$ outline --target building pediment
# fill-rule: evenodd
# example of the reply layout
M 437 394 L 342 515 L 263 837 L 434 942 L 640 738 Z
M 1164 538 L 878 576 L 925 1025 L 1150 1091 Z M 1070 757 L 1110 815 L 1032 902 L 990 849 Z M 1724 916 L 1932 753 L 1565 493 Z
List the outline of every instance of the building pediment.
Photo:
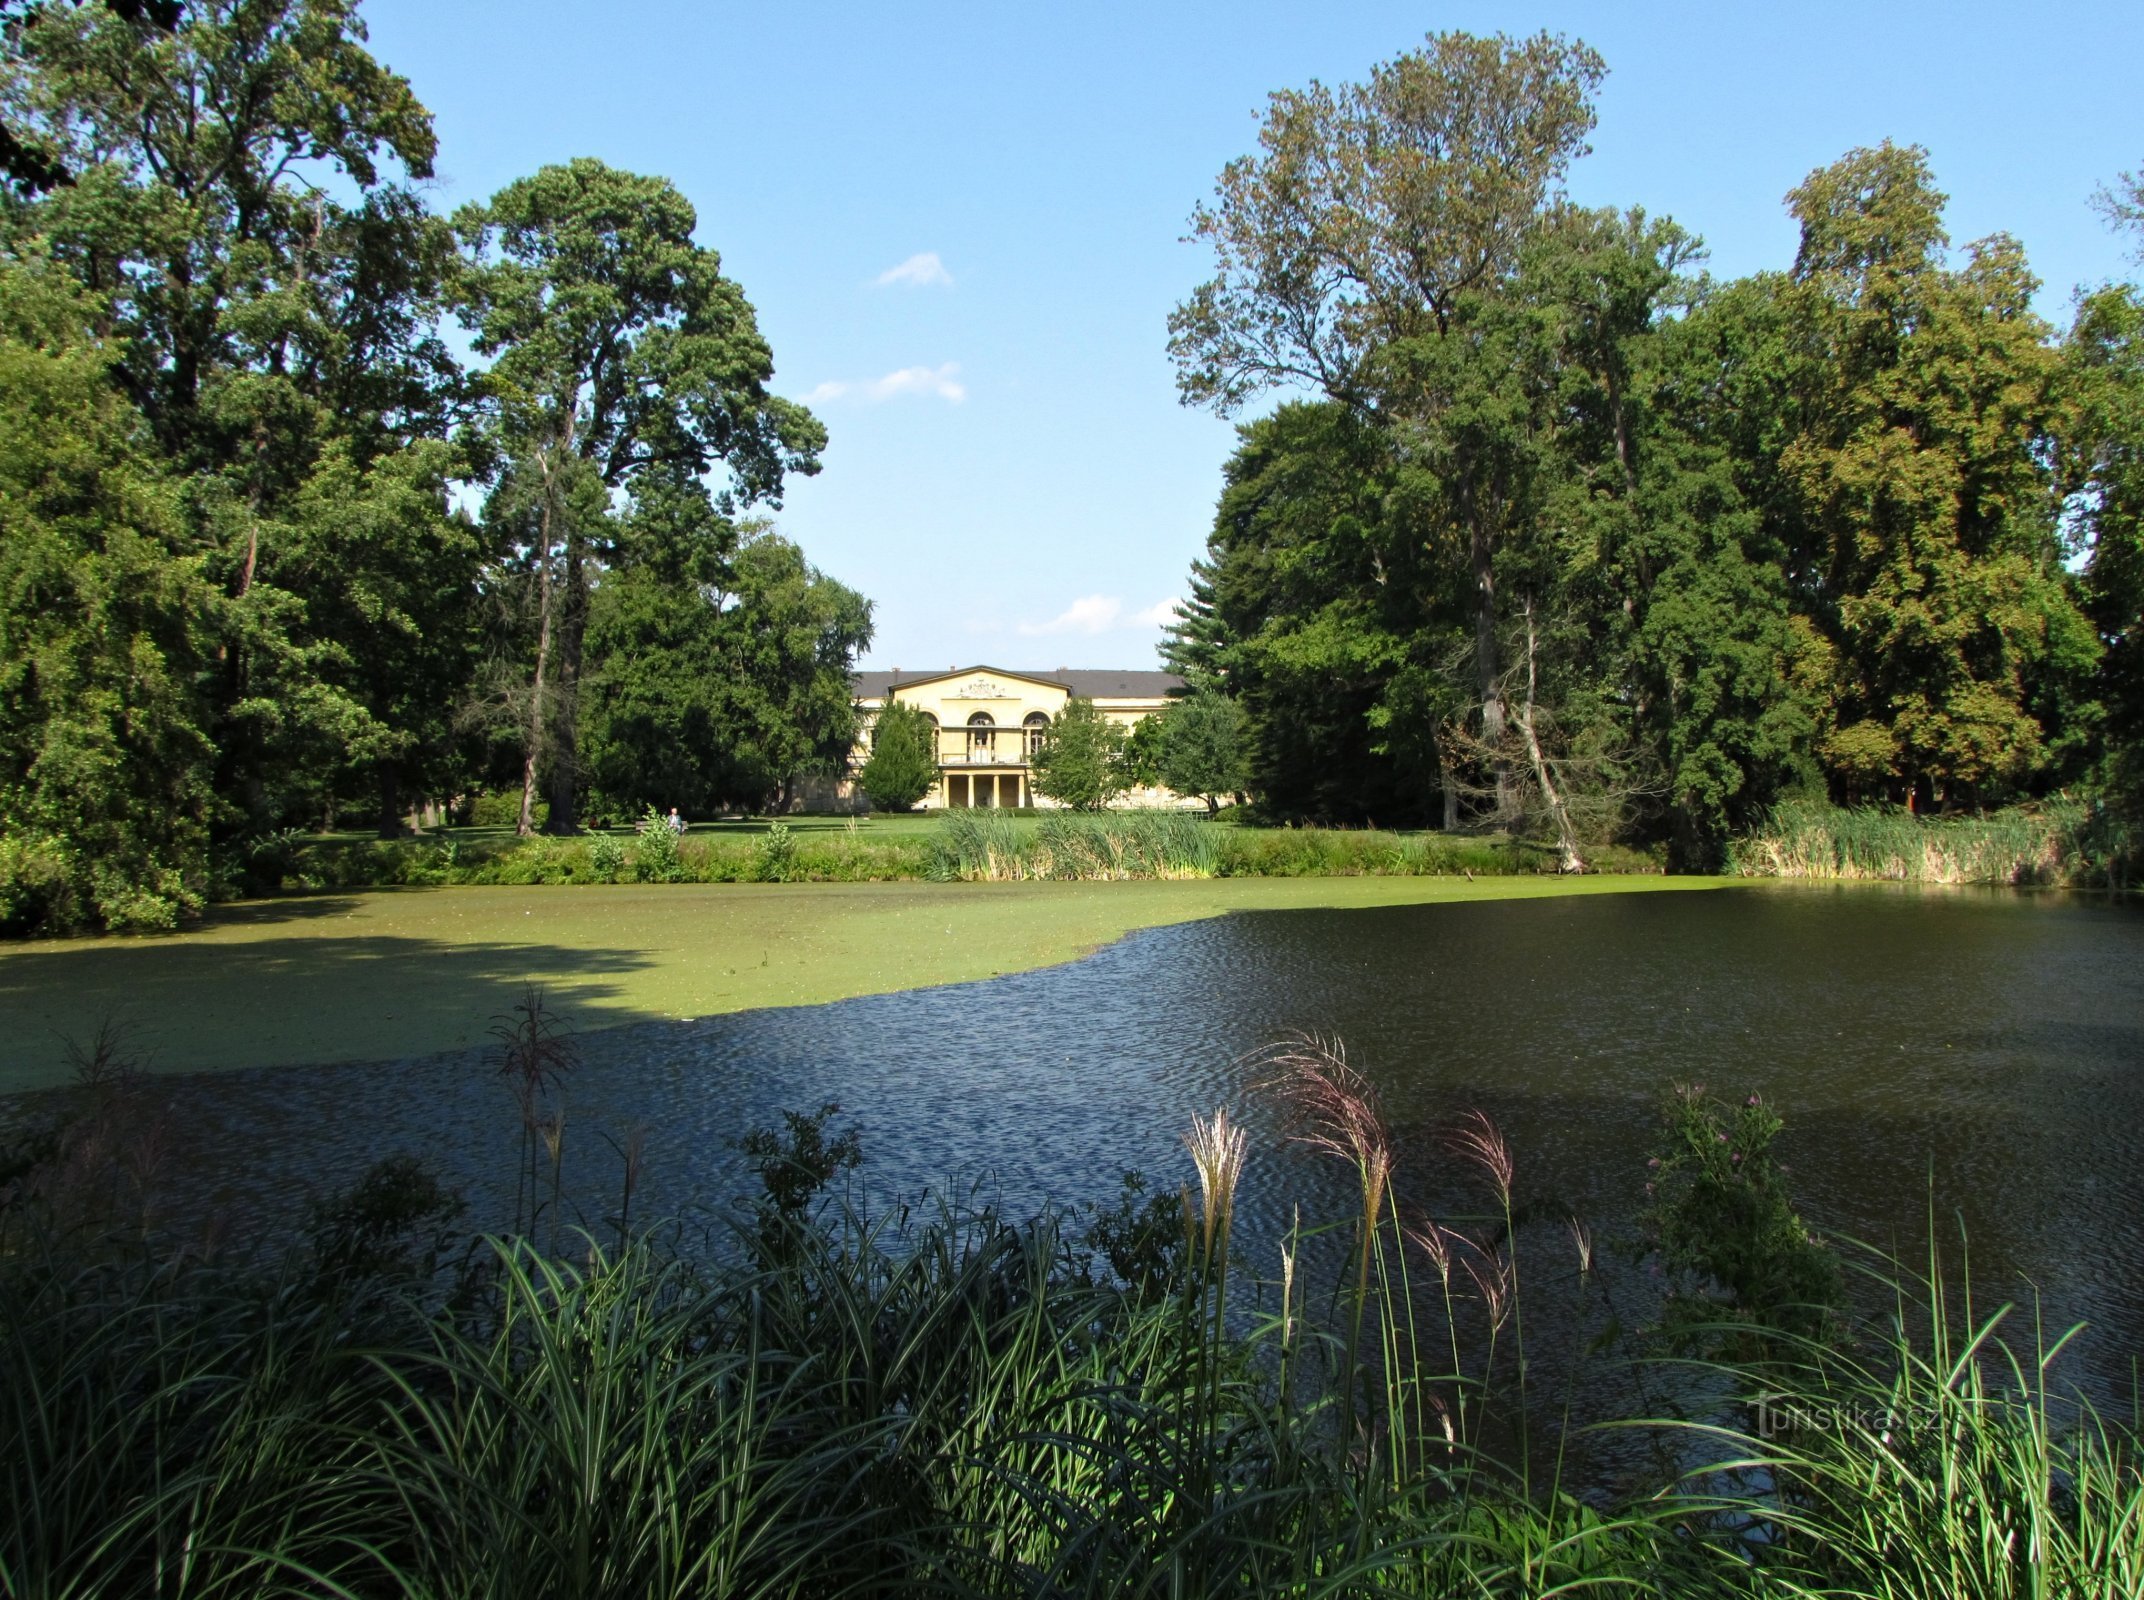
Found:
M 860 685 L 873 699 L 894 691 L 911 700 L 924 697 L 951 700 L 1016 700 L 1031 697 L 1036 689 L 1063 694 L 1071 693 L 1070 685 L 1054 678 L 985 666 L 978 666 L 939 673 L 913 676 L 906 674 L 859 674 Z M 882 686 L 867 681 L 880 676 L 891 679 Z

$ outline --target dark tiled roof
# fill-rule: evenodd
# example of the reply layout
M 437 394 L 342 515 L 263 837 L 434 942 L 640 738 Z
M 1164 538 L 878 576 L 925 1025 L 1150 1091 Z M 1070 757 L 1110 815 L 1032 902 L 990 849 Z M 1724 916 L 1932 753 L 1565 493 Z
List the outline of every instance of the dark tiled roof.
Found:
M 1185 688 L 1185 680 L 1177 674 L 1153 670 L 1084 669 L 1009 669 L 980 665 L 939 671 L 864 671 L 852 675 L 855 696 L 860 699 L 881 699 L 895 687 L 964 676 L 991 673 L 1061 685 L 1080 698 L 1162 698 Z

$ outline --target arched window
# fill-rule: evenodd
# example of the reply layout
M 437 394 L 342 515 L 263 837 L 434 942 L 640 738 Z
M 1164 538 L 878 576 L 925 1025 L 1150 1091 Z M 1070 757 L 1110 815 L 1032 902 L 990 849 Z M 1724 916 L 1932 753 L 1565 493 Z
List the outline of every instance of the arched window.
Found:
M 968 719 L 968 746 L 971 759 L 980 755 L 987 755 L 994 747 L 994 720 L 988 713 L 978 711 Z
M 1049 716 L 1040 712 L 1032 712 L 1024 720 L 1026 753 L 1031 757 L 1040 752 L 1049 724 Z

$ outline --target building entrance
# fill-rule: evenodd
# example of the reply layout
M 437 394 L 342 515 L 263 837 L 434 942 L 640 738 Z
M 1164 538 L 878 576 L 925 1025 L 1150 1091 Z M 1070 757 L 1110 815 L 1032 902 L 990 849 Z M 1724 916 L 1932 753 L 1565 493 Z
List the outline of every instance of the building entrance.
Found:
M 945 776 L 948 807 L 1015 808 L 1028 803 L 1024 791 L 1024 773 L 972 773 L 952 772 Z

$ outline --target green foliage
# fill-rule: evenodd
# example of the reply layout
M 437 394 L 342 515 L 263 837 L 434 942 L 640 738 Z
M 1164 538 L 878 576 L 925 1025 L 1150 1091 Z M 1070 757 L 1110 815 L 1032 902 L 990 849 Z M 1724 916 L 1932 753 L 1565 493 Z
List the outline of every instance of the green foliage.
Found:
M 2071 538 L 2087 552 L 2082 600 L 2106 654 L 2092 686 L 2100 699 L 2106 740 L 2099 775 L 2106 789 L 2131 819 L 2144 819 L 2144 290 L 2124 284 L 2083 297 L 2065 353 L 2076 411 L 2070 430 L 2065 477 L 2073 493 Z M 2078 717 L 2088 738 L 2091 719 Z
M 479 792 L 470 803 L 468 821 L 471 826 L 482 828 L 512 828 L 517 823 L 521 801 L 519 790 Z M 535 821 L 539 830 L 544 827 L 548 817 L 548 802 L 539 798 L 535 804 Z
M 763 529 L 710 533 L 698 554 L 679 550 L 675 516 L 657 533 L 643 515 L 620 564 L 593 594 L 587 644 L 592 667 L 583 711 L 584 755 L 594 792 L 621 808 L 674 801 L 697 812 L 765 806 L 800 775 L 836 770 L 849 754 L 857 726 L 849 673 L 870 636 L 870 603 L 807 565 L 796 546 Z
M 14 1249 L 0 1266 L 0 1569 L 26 1594 L 150 1593 L 179 1549 L 191 1588 L 473 1595 L 917 1593 L 1119 1595 L 1170 1572 L 1194 1593 L 1530 1596 L 1617 1589 L 1694 1600 L 1770 1600 L 1814 1593 L 1919 1600 L 2133 1592 L 2144 1575 L 2144 1478 L 2135 1429 L 2060 1397 L 2055 1342 L 2014 1353 L 1997 1316 L 1959 1323 L 1942 1279 L 1896 1277 L 1887 1324 L 1853 1349 L 1749 1319 L 1724 1343 L 1763 1349 L 1762 1360 L 1715 1363 L 1753 1426 L 1709 1417 L 1666 1432 L 1658 1482 L 1619 1468 L 1616 1489 L 1498 1458 L 1480 1432 L 1499 1406 L 1525 1428 L 1526 1361 L 1498 1363 L 1498 1343 L 1523 1342 L 1525 1278 L 1514 1237 L 1402 1228 L 1393 1195 L 1369 1199 L 1359 1299 L 1307 1282 L 1306 1230 L 1289 1230 L 1281 1281 L 1231 1303 L 1227 1140 L 1193 1127 L 1200 1187 L 1150 1195 L 1136 1178 L 1077 1234 L 1055 1213 L 1015 1224 L 987 1210 L 864 1213 L 826 1197 L 862 1153 L 829 1104 L 737 1140 L 760 1185 L 725 1243 L 692 1260 L 644 1234 L 547 1250 L 520 1233 L 453 1250 L 454 1199 L 407 1162 L 385 1162 L 316 1213 L 314 1248 L 268 1264 Z M 1361 1137 L 1330 1152 L 1392 1175 L 1382 1120 L 1330 1058 L 1306 1132 Z M 1473 1121 L 1470 1151 L 1508 1225 L 1516 1176 L 1492 1124 Z M 1487 1326 L 1438 1282 L 1476 1256 L 1505 1309 Z
M 1089 699 L 1070 699 L 1045 732 L 1038 749 L 1029 757 L 1034 787 L 1039 793 L 1080 811 L 1099 811 L 1128 785 L 1124 762 L 1125 731 Z
M 2117 868 L 2127 847 L 2106 835 L 2098 816 L 2077 803 L 2053 801 L 2029 808 L 2013 808 L 1987 814 L 1923 819 L 1903 810 L 1872 807 L 1843 808 L 1807 803 L 1782 804 L 1734 847 L 1733 870 L 1746 875 L 2021 886 L 2106 882 L 2109 868 Z
M 449 514 L 443 484 L 465 470 L 444 436 L 459 374 L 436 329 L 450 238 L 412 187 L 430 176 L 435 147 L 429 116 L 405 82 L 372 59 L 350 0 L 202 0 L 173 31 L 145 30 L 108 7 L 50 8 L 21 35 L 16 107 L 77 178 L 8 218 L 17 245 L 34 239 L 110 304 L 112 379 L 141 414 L 176 483 L 185 551 L 221 600 L 212 616 L 216 670 L 200 676 L 224 829 L 240 836 L 323 815 L 341 790 L 377 782 L 382 811 L 394 811 L 398 782 L 436 772 L 463 677 L 477 548 L 471 530 Z
M 1672 1279 L 1663 1329 L 1676 1346 L 1708 1350 L 1726 1338 L 1742 1360 L 1756 1361 L 1776 1347 L 1776 1337 L 1816 1340 L 1837 1323 L 1844 1289 L 1838 1258 L 1802 1221 L 1788 1195 L 1783 1168 L 1771 1148 L 1784 1123 L 1758 1094 L 1732 1107 L 1695 1085 L 1679 1089 L 1667 1100 L 1659 1144 L 1649 1162 L 1648 1202 L 1640 1226 Z
M 636 826 L 637 842 L 633 858 L 636 879 L 645 883 L 668 883 L 680 881 L 685 877 L 678 837 L 667 818 L 650 805 Z
M 754 1128 L 731 1142 L 733 1148 L 743 1155 L 762 1189 L 757 1201 L 770 1239 L 788 1239 L 836 1177 L 863 1164 L 861 1135 L 852 1127 L 829 1139 L 826 1129 L 842 1108 L 829 1101 L 811 1112 L 784 1111 L 782 1129 Z
M 910 810 L 931 790 L 937 779 L 936 724 L 926 712 L 890 697 L 880 710 L 873 727 L 870 752 L 857 781 L 878 810 L 901 812 Z
M 1164 1299 L 1178 1290 L 1191 1268 L 1192 1219 L 1185 1214 L 1189 1196 L 1185 1190 L 1149 1193 L 1145 1179 L 1137 1171 L 1126 1171 L 1117 1203 L 1111 1207 L 1093 1206 L 1081 1241 L 1101 1258 L 1137 1303 L 1148 1304 Z
M 799 852 L 797 839 L 788 824 L 775 820 L 759 841 L 757 849 L 756 875 L 760 882 L 788 882 L 797 874 Z
M 611 753 L 605 775 L 626 800 L 647 800 L 648 766 L 666 727 L 692 719 L 690 669 L 705 664 L 702 584 L 729 558 L 730 514 L 760 501 L 778 506 L 785 474 L 816 472 L 825 431 L 804 407 L 768 392 L 773 358 L 741 289 L 721 274 L 719 254 L 694 242 L 697 214 L 670 182 L 584 158 L 543 168 L 456 216 L 466 258 L 457 293 L 476 353 L 491 360 L 480 383 L 495 405 L 494 447 L 514 464 L 515 489 L 487 511 L 537 579 L 526 754 L 548 769 L 553 829 L 572 833 L 584 774 L 580 730 L 593 587 L 604 567 L 647 553 L 649 570 L 619 627 L 662 632 L 643 677 L 628 646 L 614 655 L 628 707 L 622 727 L 598 725 Z M 852 595 L 847 629 L 869 631 Z M 631 502 L 623 527 L 611 506 L 618 498 Z M 718 493 L 705 480 L 719 468 L 725 479 Z M 784 636 L 775 647 L 794 656 L 797 642 Z M 756 687 L 779 692 L 762 674 Z
M 596 882 L 613 883 L 623 881 L 628 864 L 628 856 L 624 844 L 612 834 L 602 833 L 591 838 L 588 845 L 590 877 Z
M 306 1232 L 316 1270 L 325 1281 L 337 1284 L 390 1280 L 422 1289 L 442 1264 L 456 1225 L 466 1208 L 464 1200 L 414 1157 L 398 1156 L 378 1160 L 348 1189 L 313 1203 Z
M 1161 715 L 1159 770 L 1162 782 L 1176 792 L 1205 798 L 1210 813 L 1217 812 L 1220 798 L 1245 788 L 1249 780 L 1246 716 L 1240 704 L 1217 693 L 1202 693 L 1175 704 Z
M 2000 234 L 1972 245 L 1961 268 L 1945 267 L 1941 204 L 1922 150 L 1882 144 L 1815 173 L 1789 197 L 1803 234 L 1787 300 L 1799 351 L 1791 380 L 1798 426 L 1777 457 L 1795 569 L 1811 575 L 1807 614 L 1826 656 L 1817 748 L 1843 796 L 1999 796 L 2014 789 L 2044 762 L 2044 730 L 2031 712 L 2036 680 L 2047 671 L 2087 674 L 2099 650 L 2078 610 L 2054 530 L 2058 499 L 2047 461 L 2059 401 L 2060 359 L 2029 303 L 2035 280 L 2015 240 Z
M 89 332 L 94 308 L 48 261 L 0 263 L 0 621 L 0 929 L 14 932 L 161 931 L 200 909 L 209 890 L 208 836 L 215 817 L 208 707 L 201 692 L 220 606 L 181 530 L 176 497 L 155 460 L 139 416 L 107 383 L 111 350 Z

